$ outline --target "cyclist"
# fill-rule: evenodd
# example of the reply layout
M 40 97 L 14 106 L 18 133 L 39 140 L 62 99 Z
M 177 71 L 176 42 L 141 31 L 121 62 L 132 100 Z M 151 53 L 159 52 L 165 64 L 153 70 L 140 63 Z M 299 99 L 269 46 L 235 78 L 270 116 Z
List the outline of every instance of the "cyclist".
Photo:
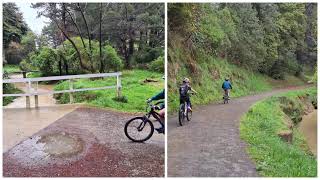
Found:
M 222 85 L 222 89 L 224 90 L 226 96 L 227 95 L 228 96 L 228 100 L 230 100 L 230 89 L 232 89 L 232 87 L 231 82 L 230 82 L 228 77 L 226 77 L 225 80 Z
M 156 95 L 148 99 L 147 102 L 151 102 L 155 100 L 165 99 L 165 91 L 164 89 Z M 163 123 L 164 123 L 165 117 L 165 105 L 163 102 L 159 107 L 160 112 L 159 110 L 158 114 L 160 115 L 160 119 L 162 122 Z M 160 133 L 164 132 L 164 128 L 162 127 L 160 128 L 154 128 Z M 161 78 L 164 79 L 164 76 Z
M 182 83 L 182 84 L 179 89 L 180 99 L 180 104 L 183 104 L 185 101 L 187 104 L 189 112 L 190 111 L 192 111 L 192 107 L 190 99 L 190 96 L 188 92 L 191 91 L 194 93 L 198 93 L 190 86 L 190 80 L 188 78 L 184 78 L 183 82 Z

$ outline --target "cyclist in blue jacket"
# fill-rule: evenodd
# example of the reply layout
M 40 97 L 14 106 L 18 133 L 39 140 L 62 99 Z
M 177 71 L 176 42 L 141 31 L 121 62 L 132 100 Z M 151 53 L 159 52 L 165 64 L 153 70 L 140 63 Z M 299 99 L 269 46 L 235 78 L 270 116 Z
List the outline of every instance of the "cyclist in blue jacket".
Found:
M 225 78 L 225 80 L 222 85 L 222 88 L 227 96 L 228 96 L 228 99 L 230 99 L 230 89 L 232 89 L 232 86 L 230 80 L 229 82 L 229 78 Z

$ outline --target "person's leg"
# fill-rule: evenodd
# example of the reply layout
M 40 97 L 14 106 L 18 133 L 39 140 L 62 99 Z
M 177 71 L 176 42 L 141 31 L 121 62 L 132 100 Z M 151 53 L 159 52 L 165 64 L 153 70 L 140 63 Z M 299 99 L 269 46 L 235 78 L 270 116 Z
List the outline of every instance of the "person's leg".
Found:
M 158 113 L 159 113 L 161 122 L 163 122 L 164 124 L 165 118 L 165 108 L 161 109 Z
M 230 89 L 227 89 L 227 94 L 229 100 L 230 98 Z
M 191 100 L 190 102 L 190 97 L 187 97 L 186 99 L 187 105 L 190 111 L 192 111 Z

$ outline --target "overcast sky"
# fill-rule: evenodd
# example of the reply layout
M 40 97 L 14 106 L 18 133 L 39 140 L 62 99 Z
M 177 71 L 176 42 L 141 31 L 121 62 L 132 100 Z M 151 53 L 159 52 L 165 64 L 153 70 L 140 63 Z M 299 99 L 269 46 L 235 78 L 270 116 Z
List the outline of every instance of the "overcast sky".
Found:
M 31 3 L 23 2 L 15 2 L 17 6 L 18 6 L 20 10 L 23 14 L 23 17 L 25 21 L 28 25 L 28 26 L 33 32 L 37 34 L 41 34 L 41 32 L 42 28 L 47 24 L 45 23 L 50 21 L 46 18 L 42 16 L 39 18 L 37 18 L 37 10 L 32 8 L 31 7 Z

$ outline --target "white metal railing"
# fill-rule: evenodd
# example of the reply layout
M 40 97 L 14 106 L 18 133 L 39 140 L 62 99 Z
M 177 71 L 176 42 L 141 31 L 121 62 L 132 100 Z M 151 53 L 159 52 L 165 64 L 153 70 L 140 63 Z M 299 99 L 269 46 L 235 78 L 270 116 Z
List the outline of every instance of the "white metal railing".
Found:
M 27 92 L 26 93 L 14 94 L 5 94 L 1 95 L 4 97 L 15 96 L 26 96 L 26 104 L 27 108 L 30 108 L 30 96 L 35 96 L 35 107 L 38 107 L 38 95 L 45 95 L 63 93 L 69 93 L 70 101 L 70 103 L 73 103 L 73 97 L 72 93 L 75 92 L 94 90 L 100 90 L 105 89 L 116 88 L 118 98 L 120 95 L 121 97 L 121 82 L 120 75 L 121 77 L 121 72 L 117 72 L 113 73 L 109 73 L 91 74 L 76 75 L 56 76 L 44 77 L 34 78 L 30 78 L 8 79 L 3 79 L 3 83 L 26 83 Z M 102 87 L 88 88 L 74 89 L 73 84 L 74 80 L 77 79 L 90 78 L 94 78 L 97 77 L 116 77 L 117 81 L 115 86 L 106 86 Z M 52 91 L 42 92 L 38 92 L 38 82 L 43 81 L 52 81 L 54 80 L 69 80 L 69 88 L 68 90 Z M 32 83 L 35 83 L 35 88 L 32 88 Z

